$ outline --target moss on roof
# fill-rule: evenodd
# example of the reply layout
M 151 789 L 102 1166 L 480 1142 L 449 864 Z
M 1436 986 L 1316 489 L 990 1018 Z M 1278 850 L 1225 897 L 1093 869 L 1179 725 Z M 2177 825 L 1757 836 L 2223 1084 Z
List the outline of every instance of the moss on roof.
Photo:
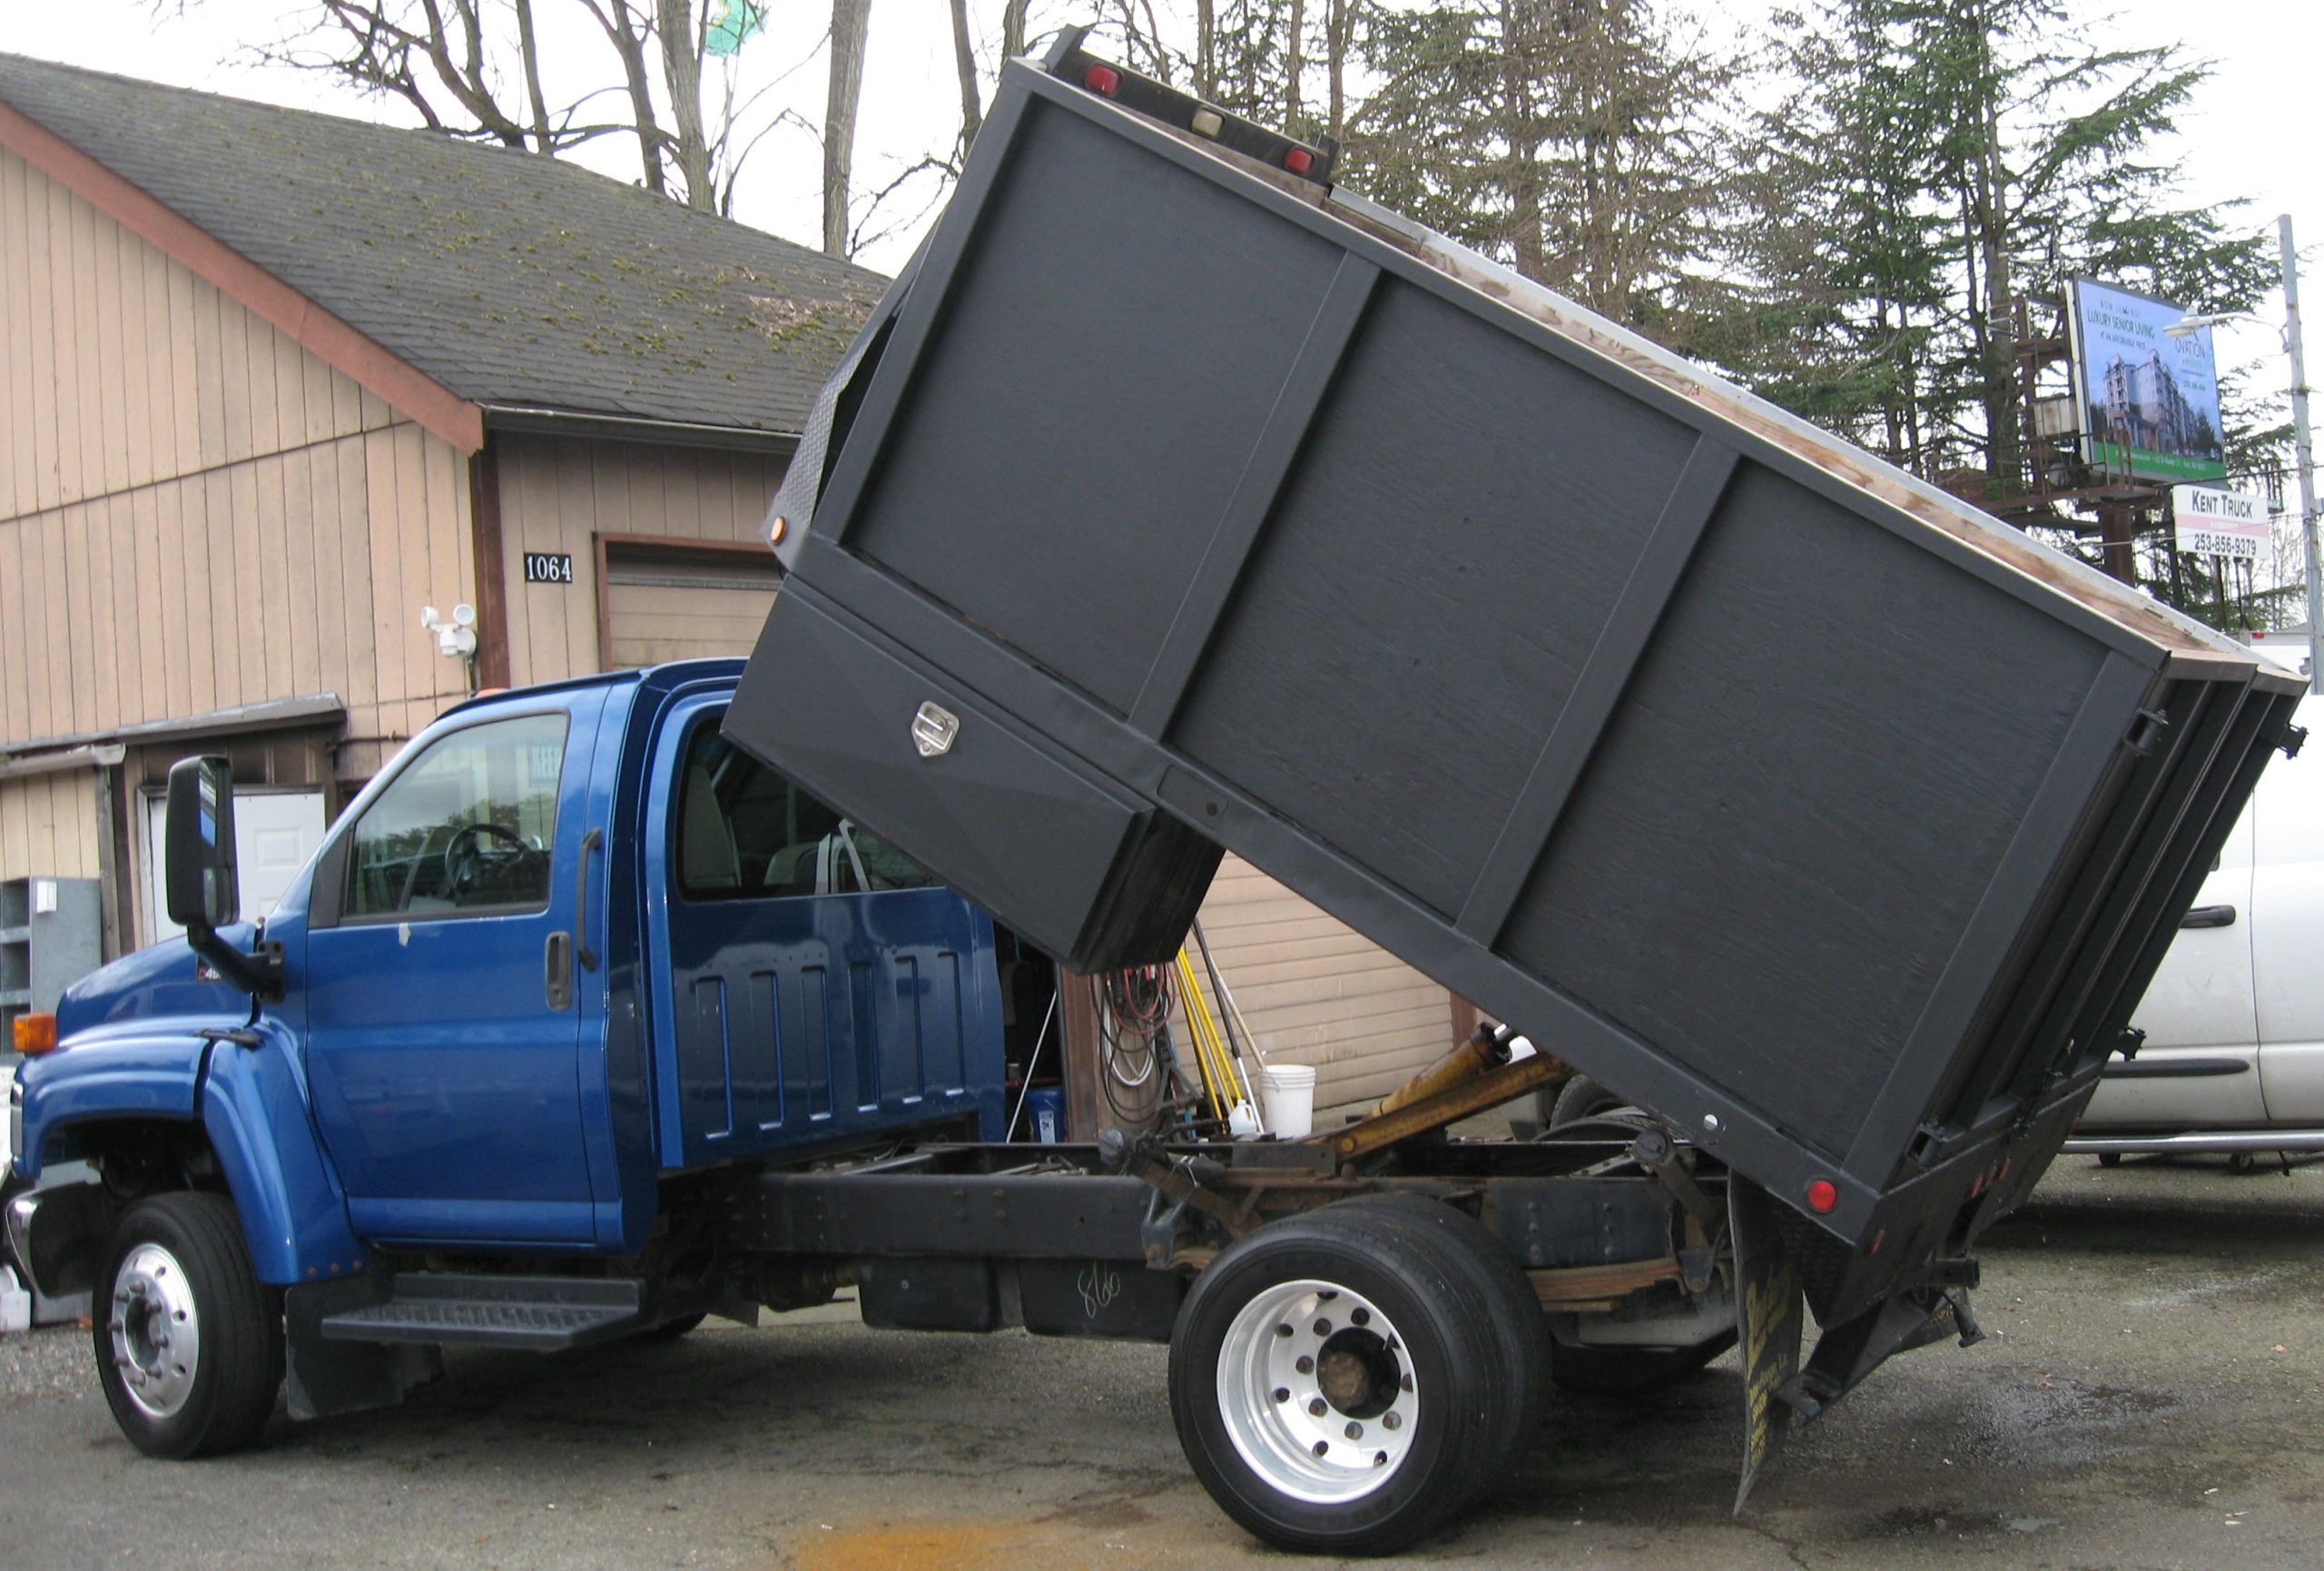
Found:
M 259 104 L 0 54 L 0 98 L 461 396 L 481 402 L 797 433 L 816 390 L 885 284 L 880 275 L 558 160 L 444 136 Z

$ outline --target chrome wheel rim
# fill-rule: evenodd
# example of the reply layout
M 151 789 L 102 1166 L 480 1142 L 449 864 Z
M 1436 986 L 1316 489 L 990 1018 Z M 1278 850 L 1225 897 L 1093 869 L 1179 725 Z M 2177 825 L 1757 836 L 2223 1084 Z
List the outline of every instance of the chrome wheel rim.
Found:
M 1217 1363 L 1217 1395 L 1228 1438 L 1246 1464 L 1272 1489 L 1309 1504 L 1342 1504 L 1374 1493 L 1393 1477 L 1408 1456 L 1421 1414 L 1422 1392 L 1417 1388 L 1408 1350 L 1397 1329 L 1374 1302 L 1340 1284 L 1305 1278 L 1268 1287 L 1246 1304 L 1226 1330 Z
M 131 1248 L 115 1274 L 108 1328 L 113 1362 L 131 1403 L 153 1418 L 166 1418 L 177 1413 L 188 1399 L 199 1368 L 200 1328 L 198 1307 L 182 1265 L 169 1250 L 155 1242 L 142 1242 Z

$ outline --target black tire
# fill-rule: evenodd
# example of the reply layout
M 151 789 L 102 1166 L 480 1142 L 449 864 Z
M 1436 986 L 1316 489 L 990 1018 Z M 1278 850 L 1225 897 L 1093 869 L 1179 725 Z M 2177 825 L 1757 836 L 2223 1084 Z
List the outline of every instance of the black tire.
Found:
M 1684 1348 L 1587 1347 L 1553 1343 L 1550 1356 L 1551 1378 L 1561 1390 L 1593 1396 L 1633 1396 L 1667 1387 L 1693 1375 L 1736 1344 L 1737 1333 L 1731 1329 L 1702 1343 Z
M 1549 1127 L 1599 1116 L 1617 1109 L 1633 1106 L 1630 1101 L 1588 1075 L 1575 1075 L 1560 1087 L 1542 1121 Z
M 2118 1168 L 2122 1161 L 2122 1153 L 2115 1151 L 2098 1152 L 2096 1159 L 2102 1168 Z
M 1222 1509 L 1256 1536 L 1285 1549 L 1347 1555 L 1384 1555 L 1424 1535 L 1491 1486 L 1521 1452 L 1538 1417 L 1544 1349 L 1539 1308 L 1512 1255 L 1468 1217 L 1427 1200 L 1365 1196 L 1265 1226 L 1236 1242 L 1199 1276 L 1181 1309 L 1172 1343 L 1169 1384 L 1174 1421 L 1191 1467 Z M 1276 1346 L 1308 1367 L 1315 1392 L 1277 1402 L 1253 1379 Z M 1303 1283 L 1321 1283 L 1328 1290 L 1281 1313 L 1306 1322 L 1279 1341 L 1274 1300 L 1304 1293 Z M 1339 1369 L 1365 1367 L 1365 1384 L 1324 1404 L 1335 1351 Z M 1326 1444 L 1352 1441 L 1337 1457 L 1318 1453 L 1312 1485 L 1299 1477 L 1310 1429 Z M 1347 1311 L 1337 1327 L 1329 1319 L 1333 1301 Z M 1304 1336 L 1325 1337 L 1306 1355 Z
M 696 1312 L 662 1322 L 645 1330 L 636 1333 L 636 1340 L 653 1342 L 672 1342 L 682 1339 L 704 1323 L 707 1314 Z
M 140 1200 L 122 1211 L 105 1251 L 92 1317 L 94 1342 L 102 1386 L 117 1424 L 129 1440 L 147 1456 L 174 1459 L 222 1454 L 244 1447 L 259 1436 L 272 1410 L 285 1366 L 280 1296 L 258 1281 L 231 1201 L 212 1192 L 177 1191 Z

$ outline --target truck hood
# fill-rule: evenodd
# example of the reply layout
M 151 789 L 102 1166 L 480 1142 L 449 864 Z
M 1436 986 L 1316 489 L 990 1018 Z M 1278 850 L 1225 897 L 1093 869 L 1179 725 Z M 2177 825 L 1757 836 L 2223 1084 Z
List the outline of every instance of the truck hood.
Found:
M 69 1047 L 75 1037 L 96 1027 L 167 1017 L 183 1017 L 208 1024 L 222 1014 L 239 1019 L 248 1014 L 249 996 L 225 982 L 202 977 L 199 960 L 182 937 L 169 939 L 121 958 L 80 979 L 65 991 L 56 1010 L 59 1048 Z M 243 923 L 219 930 L 221 937 L 237 949 L 247 951 L 252 943 L 257 924 Z

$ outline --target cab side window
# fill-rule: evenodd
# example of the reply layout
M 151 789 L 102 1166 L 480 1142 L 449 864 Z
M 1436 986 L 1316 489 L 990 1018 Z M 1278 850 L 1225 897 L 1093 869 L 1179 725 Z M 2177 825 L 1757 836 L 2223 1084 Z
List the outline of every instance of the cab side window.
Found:
M 872 833 L 852 822 L 718 736 L 714 720 L 700 724 L 689 739 L 680 786 L 676 841 L 680 892 L 689 901 L 746 899 L 925 887 L 939 882 L 933 874 Z
M 353 918 L 399 916 L 410 918 L 544 909 L 547 904 L 567 716 L 553 712 L 486 723 L 445 735 L 399 774 L 353 828 L 346 916 Z

